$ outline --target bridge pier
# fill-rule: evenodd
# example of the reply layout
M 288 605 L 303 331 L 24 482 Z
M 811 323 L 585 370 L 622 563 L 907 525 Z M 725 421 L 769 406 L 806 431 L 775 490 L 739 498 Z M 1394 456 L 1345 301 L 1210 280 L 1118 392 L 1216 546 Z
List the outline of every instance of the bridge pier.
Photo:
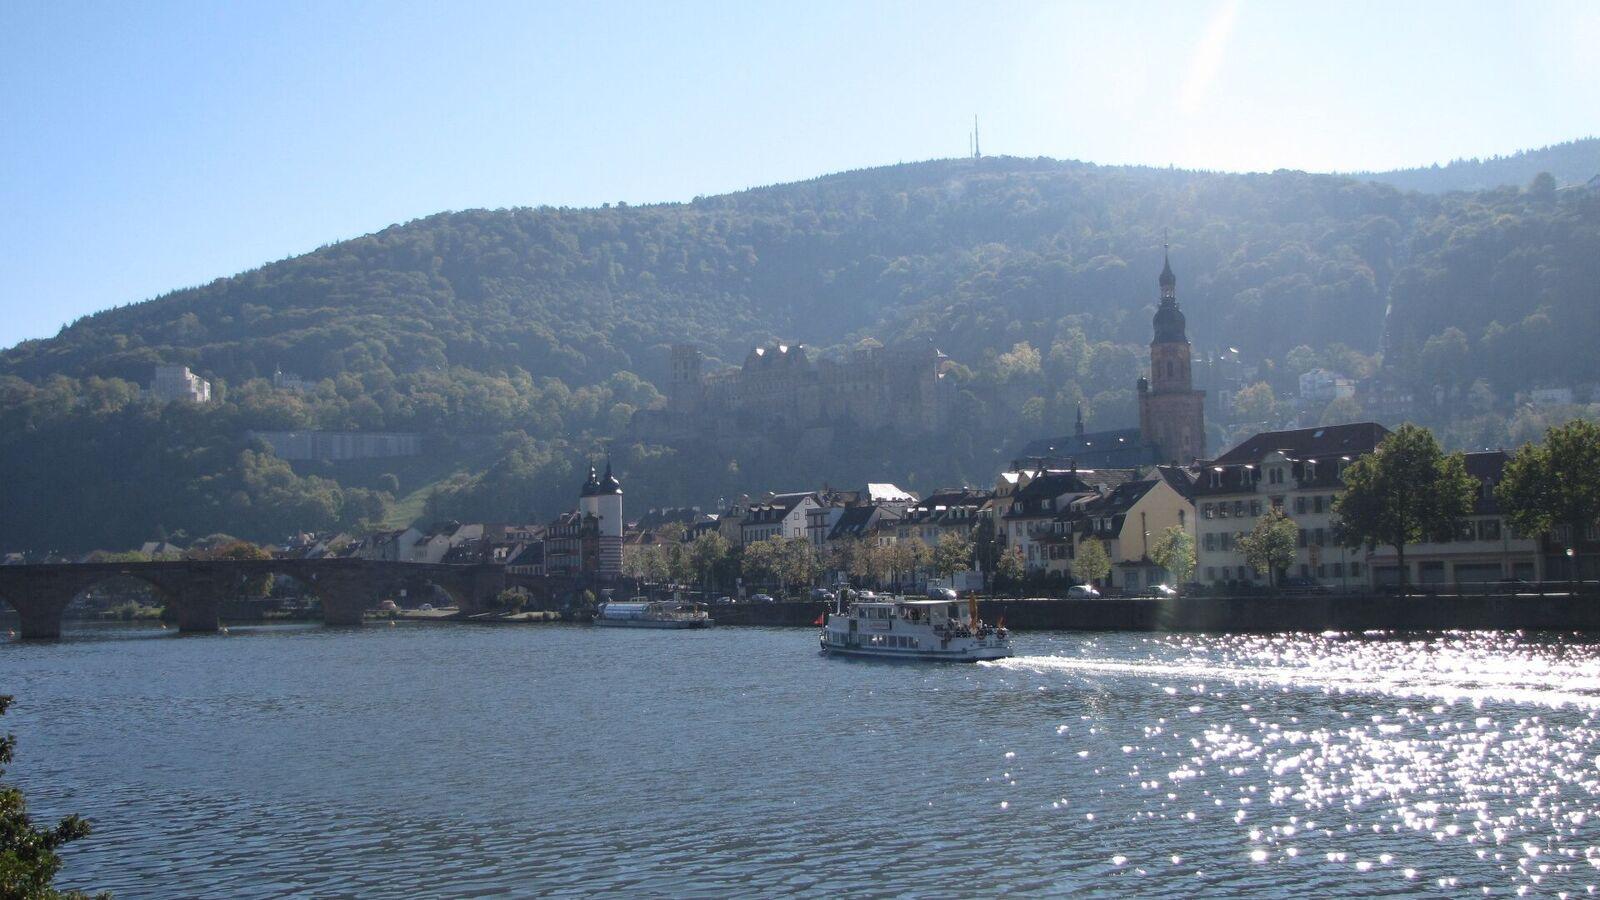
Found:
M 373 605 L 374 590 L 373 575 L 367 572 L 331 573 L 317 575 L 313 583 L 322 608 L 324 626 L 351 627 L 364 625 L 364 612 Z
M 173 603 L 177 616 L 178 630 L 182 633 L 217 633 L 220 629 L 220 603 L 217 594 L 207 586 L 203 588 L 187 590 L 174 599 Z
M 340 627 L 355 627 L 364 625 L 364 615 L 367 604 L 358 597 L 347 595 L 330 596 L 322 595 L 323 622 L 325 626 Z
M 12 604 L 20 619 L 19 636 L 27 640 L 55 640 L 61 637 L 63 611 L 71 598 L 60 599 L 31 596 Z

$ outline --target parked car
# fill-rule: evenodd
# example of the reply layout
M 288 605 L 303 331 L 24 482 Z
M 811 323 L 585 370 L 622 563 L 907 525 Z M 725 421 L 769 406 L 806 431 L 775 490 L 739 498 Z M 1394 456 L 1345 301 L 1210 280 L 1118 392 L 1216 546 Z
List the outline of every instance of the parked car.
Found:
M 1085 584 L 1073 585 L 1069 588 L 1067 595 L 1069 599 L 1090 599 L 1099 598 L 1101 595 L 1099 591 L 1091 585 Z
M 1294 576 L 1285 579 L 1280 586 L 1283 592 L 1289 594 L 1327 594 L 1331 593 L 1330 589 L 1314 579 L 1307 577 Z
M 832 602 L 836 599 L 836 595 L 831 591 L 821 588 L 814 588 L 810 595 L 812 600 Z
M 927 587 L 926 592 L 927 598 L 939 600 L 955 601 L 959 599 L 958 594 L 954 589 L 945 587 Z
M 758 593 L 751 596 L 751 602 L 758 603 L 772 603 L 776 602 L 772 596 L 764 593 Z
M 723 595 L 715 598 L 712 602 L 717 605 L 731 604 L 735 602 L 734 597 Z
M 432 604 L 427 602 L 423 602 L 418 608 L 420 611 L 432 611 L 434 608 Z
M 1144 589 L 1141 595 L 1146 597 L 1161 598 L 1174 598 L 1178 596 L 1179 592 L 1171 586 L 1164 584 L 1151 585 Z

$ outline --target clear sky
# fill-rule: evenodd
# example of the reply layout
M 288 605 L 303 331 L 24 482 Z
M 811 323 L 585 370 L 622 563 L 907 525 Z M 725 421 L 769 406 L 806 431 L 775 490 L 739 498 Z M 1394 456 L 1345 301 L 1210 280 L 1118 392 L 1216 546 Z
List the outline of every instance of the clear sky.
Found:
M 1234 170 L 1374 170 L 1510 152 L 1600 132 L 1600 2 L 1269 2 L 1079 3 L 805 2 L 801 3 L 259 2 L 132 3 L 0 0 L 0 347 L 51 334 L 76 316 L 210 280 L 443 209 L 677 200 L 868 166 L 966 154 L 972 114 L 979 114 L 984 153 Z

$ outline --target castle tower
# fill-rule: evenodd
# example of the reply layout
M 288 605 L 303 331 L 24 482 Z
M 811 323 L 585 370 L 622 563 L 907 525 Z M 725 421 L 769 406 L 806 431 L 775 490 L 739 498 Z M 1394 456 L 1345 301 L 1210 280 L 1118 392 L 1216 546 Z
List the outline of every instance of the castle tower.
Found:
M 599 573 L 604 578 L 620 577 L 622 565 L 622 540 L 624 527 L 623 512 L 623 492 L 620 483 L 613 474 L 611 463 L 608 457 L 604 474 L 599 480 L 594 498 L 599 524 Z
M 1176 299 L 1176 280 L 1164 245 L 1164 266 L 1159 278 L 1160 304 L 1154 317 L 1150 375 L 1138 381 L 1140 427 L 1144 439 L 1158 448 L 1163 459 L 1187 465 L 1205 456 L 1204 392 L 1192 389 L 1192 349 L 1186 335 L 1186 321 Z
M 598 531 L 597 548 L 598 574 L 603 578 L 614 578 L 621 574 L 623 518 L 621 485 L 613 474 L 608 460 L 604 476 L 599 475 L 591 463 L 587 478 L 580 491 L 578 511 L 584 518 L 593 517 L 597 522 Z
M 703 356 L 696 347 L 679 343 L 671 348 L 671 370 L 667 388 L 668 408 L 676 412 L 693 413 L 698 409 L 703 390 L 702 375 Z

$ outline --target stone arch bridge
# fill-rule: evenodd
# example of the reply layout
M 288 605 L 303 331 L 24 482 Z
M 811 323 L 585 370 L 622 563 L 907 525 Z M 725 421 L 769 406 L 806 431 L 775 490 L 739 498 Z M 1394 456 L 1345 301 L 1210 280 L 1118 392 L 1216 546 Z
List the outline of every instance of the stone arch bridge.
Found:
M 325 625 L 360 625 L 365 611 L 403 589 L 415 592 L 432 585 L 453 598 L 464 616 L 486 611 L 508 585 L 528 590 L 539 608 L 555 608 L 574 587 L 570 580 L 506 574 L 503 565 L 448 565 L 348 559 L 309 560 L 191 560 L 125 563 L 0 565 L 0 600 L 18 611 L 23 638 L 54 638 L 60 635 L 63 611 L 76 596 L 101 583 L 116 578 L 133 578 L 148 584 L 175 613 L 180 631 L 201 632 L 218 630 L 220 605 L 250 579 L 266 575 L 284 575 L 296 580 L 321 601 Z

